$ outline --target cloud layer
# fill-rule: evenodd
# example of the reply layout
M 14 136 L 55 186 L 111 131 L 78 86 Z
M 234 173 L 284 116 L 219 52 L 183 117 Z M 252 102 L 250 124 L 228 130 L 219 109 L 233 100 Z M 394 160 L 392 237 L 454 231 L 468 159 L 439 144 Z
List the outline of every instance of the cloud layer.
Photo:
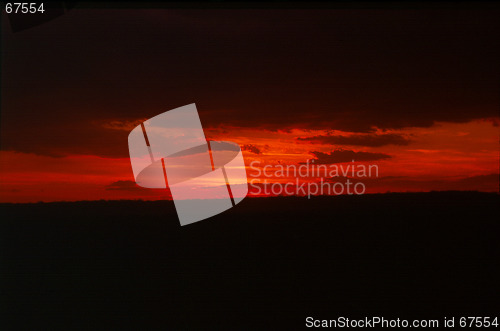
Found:
M 316 151 L 309 152 L 316 158 L 313 159 L 315 164 L 325 164 L 342 163 L 355 161 L 374 161 L 388 159 L 392 156 L 385 154 L 381 153 L 361 152 L 363 151 L 357 152 L 350 150 L 335 150 L 327 153 Z
M 389 134 L 358 134 L 349 136 L 337 135 L 321 135 L 310 137 L 301 137 L 297 138 L 297 141 L 304 142 L 309 142 L 315 144 L 349 145 L 357 146 L 378 147 L 388 145 L 407 145 L 410 143 L 410 139 L 402 135 L 391 133 Z

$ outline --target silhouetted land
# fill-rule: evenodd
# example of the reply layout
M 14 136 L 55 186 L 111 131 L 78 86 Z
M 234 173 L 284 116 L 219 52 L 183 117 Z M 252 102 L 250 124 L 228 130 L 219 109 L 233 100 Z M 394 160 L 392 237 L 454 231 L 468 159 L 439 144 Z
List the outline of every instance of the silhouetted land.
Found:
M 218 216 L 180 228 L 172 202 L 110 201 L 1 205 L 1 293 L 2 303 L 1 330 L 104 329 L 184 329 L 191 327 L 202 329 L 252 329 L 303 329 L 306 316 L 321 318 L 380 316 L 388 318 L 441 318 L 445 316 L 498 316 L 500 309 L 500 221 L 497 194 L 466 192 L 430 193 L 302 198 L 247 198 L 236 207 Z

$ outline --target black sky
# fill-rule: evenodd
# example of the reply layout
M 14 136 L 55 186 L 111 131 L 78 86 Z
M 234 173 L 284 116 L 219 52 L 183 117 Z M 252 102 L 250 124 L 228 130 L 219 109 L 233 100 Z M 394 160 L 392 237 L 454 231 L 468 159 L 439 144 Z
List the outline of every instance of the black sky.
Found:
M 372 132 L 374 127 L 385 129 L 432 125 L 436 121 L 464 122 L 474 119 L 498 116 L 499 104 L 500 50 L 500 9 L 421 9 L 253 10 L 236 9 L 182 10 L 105 10 L 75 9 L 60 17 L 36 28 L 12 33 L 5 18 L 2 24 L 2 99 L 1 149 L 55 155 L 87 153 L 110 156 L 127 156 L 126 145 L 120 143 L 128 133 L 106 129 L 100 124 L 112 120 L 131 121 L 152 116 L 169 109 L 196 102 L 204 126 L 228 125 L 272 129 L 304 128 L 311 129 L 332 129 L 357 132 Z

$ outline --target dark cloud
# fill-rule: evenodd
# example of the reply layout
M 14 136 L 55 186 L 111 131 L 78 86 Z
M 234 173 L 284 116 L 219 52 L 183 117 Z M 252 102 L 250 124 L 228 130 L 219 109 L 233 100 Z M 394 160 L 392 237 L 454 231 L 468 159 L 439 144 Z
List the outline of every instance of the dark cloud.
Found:
M 149 198 L 153 197 L 165 199 L 171 199 L 171 193 L 169 189 L 156 189 L 144 188 L 137 185 L 134 181 L 128 180 L 119 180 L 109 184 L 104 188 L 108 191 L 118 191 L 126 193 L 129 193 L 131 198 L 140 198 L 144 197 Z
M 130 180 L 119 180 L 109 184 L 105 186 L 105 191 L 110 191 L 109 193 L 120 197 L 120 199 L 126 198 L 129 199 L 172 199 L 171 193 L 169 189 L 156 189 L 144 188 L 137 185 L 134 181 Z
M 491 175 L 474 176 L 456 180 L 445 179 L 439 180 L 421 180 L 414 178 L 402 176 L 395 176 L 363 178 L 351 178 L 343 176 L 322 179 L 325 183 L 341 183 L 347 186 L 347 180 L 352 185 L 350 191 L 353 192 L 353 187 L 358 183 L 364 184 L 367 193 L 384 192 L 407 192 L 430 191 L 469 191 L 498 192 L 499 178 L 499 174 L 489 174 Z M 272 189 L 273 183 L 252 183 L 249 187 L 249 195 L 255 195 L 259 193 L 268 192 L 273 193 Z M 287 183 L 289 192 L 301 192 L 294 183 Z M 274 189 L 278 192 L 286 196 L 286 191 Z M 316 184 L 322 184 L 318 179 Z M 326 188 L 324 192 L 328 192 Z
M 496 192 L 500 193 L 500 174 L 491 174 L 487 175 L 481 175 L 477 176 L 469 177 L 456 181 L 457 185 L 461 185 L 469 190 L 488 191 Z
M 357 134 L 352 136 L 332 135 L 321 135 L 310 137 L 301 137 L 297 138 L 298 141 L 305 142 L 309 142 L 315 144 L 326 144 L 349 145 L 373 147 L 378 147 L 388 145 L 407 145 L 410 143 L 410 139 L 402 135 L 398 134 Z
M 259 148 L 254 145 L 250 144 L 247 144 L 242 146 L 242 150 L 251 152 L 252 153 L 257 154 L 261 154 L 261 152 Z
M 313 159 L 315 164 L 328 164 L 349 162 L 356 161 L 374 161 L 386 159 L 391 158 L 391 156 L 386 154 L 381 153 L 361 152 L 357 152 L 350 150 L 334 150 L 334 151 L 327 153 L 316 151 L 309 152 L 316 158 Z
M 96 122 L 109 119 L 129 123 L 154 116 L 166 110 L 196 102 L 205 128 L 223 125 L 281 130 L 293 128 L 332 129 L 354 132 L 374 132 L 374 128 L 430 127 L 435 121 L 464 122 L 474 119 L 498 117 L 498 78 L 500 74 L 500 47 L 498 11 L 489 9 L 451 10 L 419 9 L 391 10 L 226 10 L 96 10 L 75 9 L 48 23 L 13 34 L 6 20 L 2 20 L 2 107 L 1 130 L 2 148 L 41 153 L 85 153 L 127 156 L 126 132 L 97 126 Z
M 45 123 L 34 117 L 25 117 L 21 124 L 8 125 L 2 122 L 1 143 L 2 150 L 7 150 L 39 154 L 57 157 L 76 154 L 95 155 L 114 158 L 119 157 L 128 157 L 128 131 L 108 128 L 88 120 L 83 116 L 74 115 L 74 122 L 65 124 L 55 121 L 48 121 Z
M 143 191 L 143 188 L 139 187 L 134 181 L 126 180 L 120 180 L 112 183 L 106 186 L 106 190 L 114 190 L 133 191 Z
M 341 176 L 327 179 L 330 182 L 339 182 L 344 183 L 349 179 L 354 184 L 359 182 L 365 184 L 368 192 L 373 191 L 392 191 L 396 192 L 417 191 L 443 191 L 447 190 L 470 191 L 499 192 L 499 174 L 490 174 L 486 175 L 473 176 L 460 179 L 445 179 L 423 180 L 416 178 L 401 176 L 389 176 L 377 178 L 349 178 Z

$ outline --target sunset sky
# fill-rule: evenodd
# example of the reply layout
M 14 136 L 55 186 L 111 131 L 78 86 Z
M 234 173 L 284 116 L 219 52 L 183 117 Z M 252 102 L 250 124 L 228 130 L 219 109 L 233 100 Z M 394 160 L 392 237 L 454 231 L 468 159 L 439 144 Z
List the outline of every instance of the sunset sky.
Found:
M 499 191 L 500 68 L 500 11 L 486 8 L 468 9 L 234 9 L 151 9 L 80 9 L 76 8 L 46 24 L 14 33 L 6 16 L 2 17 L 2 74 L 0 169 L 0 202 L 68 201 L 110 199 L 166 199 L 166 190 L 140 188 L 135 184 L 128 156 L 127 135 L 140 122 L 170 109 L 196 102 L 206 139 L 234 141 L 243 148 L 246 165 L 258 160 L 261 166 L 297 165 L 312 159 L 317 164 L 338 164 L 349 162 L 378 165 L 379 177 L 365 180 L 368 193 L 444 190 Z M 275 178 L 270 181 L 288 181 L 292 178 Z

